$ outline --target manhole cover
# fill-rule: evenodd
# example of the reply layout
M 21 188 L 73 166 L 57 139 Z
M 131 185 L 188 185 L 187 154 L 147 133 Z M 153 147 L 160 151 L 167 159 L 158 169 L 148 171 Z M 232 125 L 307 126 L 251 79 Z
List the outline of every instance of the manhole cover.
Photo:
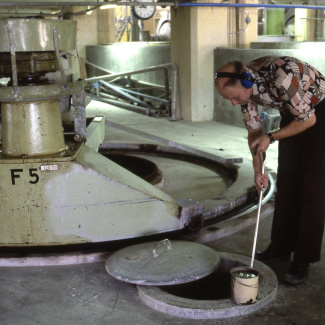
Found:
M 201 280 L 204 285 L 200 289 L 200 285 L 195 284 L 194 282 L 186 286 L 182 285 L 173 286 L 169 288 L 154 286 L 144 286 L 138 285 L 137 289 L 140 297 L 145 304 L 158 311 L 179 317 L 194 319 L 221 319 L 240 316 L 252 313 L 262 308 L 274 300 L 277 292 L 277 288 L 278 284 L 276 274 L 267 266 L 257 260 L 254 264 L 254 268 L 259 272 L 260 276 L 257 302 L 250 305 L 237 305 L 233 303 L 228 295 L 227 288 L 223 287 L 219 294 L 212 291 L 219 291 L 219 281 L 215 281 L 218 275 L 227 282 L 230 291 L 230 285 L 228 275 L 231 269 L 238 266 L 246 266 L 250 265 L 250 258 L 239 255 L 227 253 L 219 253 L 221 260 L 220 266 L 216 271 L 215 276 L 210 276 L 211 284 L 211 288 L 207 288 L 208 284 Z M 196 292 L 189 292 L 195 288 Z

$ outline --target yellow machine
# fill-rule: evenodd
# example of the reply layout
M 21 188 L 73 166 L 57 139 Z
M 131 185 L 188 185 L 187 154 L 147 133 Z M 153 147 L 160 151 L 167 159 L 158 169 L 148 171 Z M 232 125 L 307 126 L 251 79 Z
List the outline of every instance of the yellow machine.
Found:
M 192 216 L 202 213 L 202 206 L 185 206 L 158 189 L 97 152 L 98 148 L 104 137 L 104 117 L 96 117 L 86 129 L 85 98 L 82 79 L 75 81 L 68 63 L 68 57 L 71 53 L 78 57 L 76 49 L 76 22 L 68 20 L 56 20 L 16 18 L 14 19 L 0 19 L 0 60 L 2 84 L 0 92 L 2 127 L 2 150 L 0 158 L 0 245 L 7 246 L 60 245 L 106 241 L 148 235 L 154 233 L 184 228 Z M 73 131 L 64 135 L 61 113 L 73 110 Z

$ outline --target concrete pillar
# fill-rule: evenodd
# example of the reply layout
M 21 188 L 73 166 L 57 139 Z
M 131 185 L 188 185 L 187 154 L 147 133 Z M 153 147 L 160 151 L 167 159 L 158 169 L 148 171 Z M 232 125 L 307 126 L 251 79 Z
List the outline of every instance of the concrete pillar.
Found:
M 179 70 L 179 87 L 180 97 L 178 102 L 179 106 L 177 109 L 180 117 L 186 120 L 195 121 L 211 120 L 213 117 L 214 70 L 213 59 L 213 49 L 217 46 L 227 46 L 227 8 L 201 7 L 181 7 L 177 9 L 171 9 L 171 61 L 177 63 Z
M 171 11 L 171 61 L 177 63 L 179 70 L 179 97 L 177 111 L 180 118 L 191 121 L 204 121 L 213 119 L 215 90 L 214 83 L 214 67 L 213 50 L 218 47 L 231 47 L 238 33 L 239 42 L 245 42 L 245 44 L 238 44 L 243 48 L 251 41 L 257 41 L 257 11 L 255 8 L 255 14 L 250 16 L 250 20 L 255 22 L 254 36 L 252 40 L 242 33 L 234 22 L 237 9 L 233 8 L 219 7 L 180 7 Z M 247 12 L 243 7 L 239 13 L 239 17 L 247 17 Z M 258 0 L 247 0 L 246 3 L 254 3 Z M 246 22 L 237 24 L 246 28 Z M 217 3 L 222 0 L 214 0 Z M 251 22 L 247 25 L 251 26 Z
M 318 20 L 317 19 L 317 11 L 315 10 L 308 10 L 307 16 L 306 41 L 315 41 L 316 37 L 316 25 Z
M 316 37 L 316 23 L 317 11 L 315 10 L 299 9 L 295 9 L 295 31 L 296 41 L 314 41 Z
M 114 43 L 116 39 L 115 30 L 115 16 L 116 8 L 111 8 L 107 9 L 102 9 L 104 10 L 98 9 L 97 12 L 98 18 L 97 22 L 98 28 L 98 43 L 101 44 L 107 44 Z

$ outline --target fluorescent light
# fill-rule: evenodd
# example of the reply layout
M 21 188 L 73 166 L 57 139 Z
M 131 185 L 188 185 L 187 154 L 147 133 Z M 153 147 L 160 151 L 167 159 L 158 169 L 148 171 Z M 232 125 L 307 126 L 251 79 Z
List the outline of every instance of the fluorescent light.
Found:
M 92 14 L 92 10 L 89 10 L 90 8 L 90 6 L 88 6 L 88 10 L 90 11 L 85 12 L 87 13 L 85 14 L 90 15 Z
M 99 8 L 101 9 L 106 9 L 115 8 L 118 6 L 116 5 L 104 5 Z

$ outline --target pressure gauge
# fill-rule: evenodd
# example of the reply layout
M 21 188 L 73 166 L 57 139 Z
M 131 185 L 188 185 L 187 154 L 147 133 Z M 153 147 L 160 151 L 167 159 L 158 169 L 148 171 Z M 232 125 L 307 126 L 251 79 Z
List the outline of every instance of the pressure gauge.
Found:
M 142 4 L 145 2 L 153 2 L 153 0 L 138 0 L 134 2 L 141 2 L 141 4 L 137 6 L 134 6 L 132 7 L 134 15 L 138 18 L 144 20 L 150 19 L 154 14 L 156 9 L 156 7 L 154 6 L 149 6 Z

